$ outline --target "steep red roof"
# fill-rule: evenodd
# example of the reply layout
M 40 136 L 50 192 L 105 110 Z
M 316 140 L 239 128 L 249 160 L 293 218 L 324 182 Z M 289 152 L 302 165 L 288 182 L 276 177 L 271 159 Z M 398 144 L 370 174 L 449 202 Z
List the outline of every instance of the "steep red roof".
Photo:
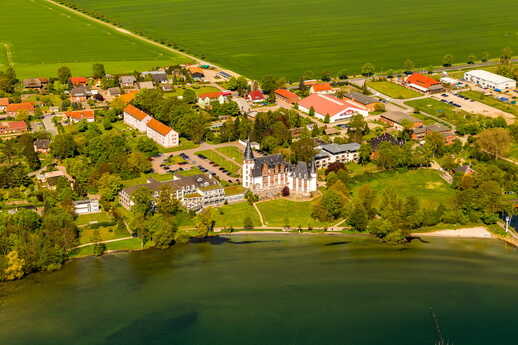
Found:
M 6 111 L 9 112 L 18 112 L 23 111 L 30 112 L 34 112 L 34 106 L 32 102 L 25 102 L 21 103 L 18 103 L 8 104 L 6 108 Z
M 76 120 L 79 120 L 94 119 L 94 111 L 92 110 L 80 110 L 76 111 L 70 111 L 65 113 L 66 116 L 72 118 Z
M 147 116 L 149 116 L 148 114 L 141 110 L 130 104 L 126 106 L 123 111 L 138 120 L 141 121 Z
M 5 129 L 11 130 L 15 130 L 22 131 L 27 130 L 27 126 L 25 122 L 23 121 L 2 121 L 4 122 L 0 122 L 0 128 Z
M 313 107 L 316 113 L 323 115 L 329 114 L 328 115 L 332 116 L 341 112 L 349 108 L 361 110 L 366 110 L 366 108 L 337 98 L 333 96 L 329 95 L 323 95 L 314 93 L 300 101 L 299 105 L 304 108 L 309 109 Z
M 170 127 L 155 119 L 151 119 L 148 123 L 147 121 L 147 126 L 156 132 L 164 136 L 171 132 L 173 129 Z
M 72 77 L 68 80 L 74 85 L 78 85 L 85 84 L 88 82 L 88 79 L 84 77 Z
M 225 97 L 226 94 L 222 92 L 208 92 L 210 93 L 206 93 L 199 95 L 199 98 L 203 99 L 204 98 L 214 99 L 218 98 L 222 95 L 224 95 Z
M 299 96 L 292 92 L 286 89 L 278 89 L 274 91 L 275 93 L 276 94 L 287 99 L 292 102 L 297 102 L 300 100 Z
M 441 84 L 438 81 L 430 77 L 418 73 L 414 73 L 407 78 L 407 83 L 414 84 L 425 88 L 429 88 L 434 85 Z
M 332 89 L 331 85 L 328 83 L 318 83 L 320 84 L 315 84 L 311 86 L 314 92 L 329 91 L 333 90 Z
M 9 99 L 7 98 L 0 98 L 0 106 L 5 106 L 9 105 Z
M 248 96 L 253 100 L 263 100 L 265 97 L 263 93 L 259 90 L 254 90 L 250 92 Z
M 204 70 L 200 67 L 195 66 L 191 66 L 189 67 L 188 68 L 188 69 L 191 74 L 198 73 L 204 74 Z

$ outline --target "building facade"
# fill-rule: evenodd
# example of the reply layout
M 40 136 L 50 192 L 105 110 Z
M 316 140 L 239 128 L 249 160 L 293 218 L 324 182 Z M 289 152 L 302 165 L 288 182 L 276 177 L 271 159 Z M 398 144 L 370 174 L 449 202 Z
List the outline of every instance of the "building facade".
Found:
M 170 147 L 179 146 L 179 134 L 170 127 L 155 119 L 150 119 L 146 124 L 146 135 L 152 140 L 166 148 Z
M 473 70 L 464 73 L 464 80 L 477 84 L 483 88 L 505 90 L 511 89 L 516 89 L 516 81 L 512 79 L 496 74 L 487 71 L 481 70 Z
M 337 162 L 343 163 L 345 164 L 349 162 L 356 162 L 359 160 L 359 156 L 360 144 L 356 143 L 349 143 L 347 144 L 326 144 L 318 146 L 320 150 L 315 157 L 315 164 L 317 169 L 323 168 L 327 168 L 331 164 Z
M 255 158 L 249 142 L 245 149 L 244 160 L 242 170 L 242 185 L 261 197 L 272 197 L 281 194 L 286 187 L 289 189 L 289 193 L 296 196 L 310 196 L 313 192 L 317 191 L 317 176 L 314 163 L 299 162 L 296 164 L 291 164 L 285 161 L 281 155 L 272 155 Z
M 147 125 L 146 127 L 147 122 L 153 118 L 151 116 L 141 110 L 130 104 L 124 108 L 123 113 L 123 121 L 128 125 L 133 128 L 134 128 L 143 133 L 147 132 Z

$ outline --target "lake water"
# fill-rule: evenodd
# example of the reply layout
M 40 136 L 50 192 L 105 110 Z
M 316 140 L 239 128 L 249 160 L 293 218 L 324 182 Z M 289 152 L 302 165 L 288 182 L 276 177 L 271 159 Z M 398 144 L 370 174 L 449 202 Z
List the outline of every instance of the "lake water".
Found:
M 173 345 L 293 345 L 297 344 L 334 345 L 433 345 L 439 336 L 429 308 L 436 314 L 441 334 L 453 345 L 501 345 L 518 344 L 518 251 L 495 240 L 449 239 L 427 239 L 427 243 L 414 242 L 408 250 L 396 250 L 382 245 L 373 240 L 355 237 L 268 235 L 239 235 L 228 241 L 194 244 L 174 248 L 75 260 L 59 271 L 32 275 L 21 281 L 0 285 L 0 345 Z

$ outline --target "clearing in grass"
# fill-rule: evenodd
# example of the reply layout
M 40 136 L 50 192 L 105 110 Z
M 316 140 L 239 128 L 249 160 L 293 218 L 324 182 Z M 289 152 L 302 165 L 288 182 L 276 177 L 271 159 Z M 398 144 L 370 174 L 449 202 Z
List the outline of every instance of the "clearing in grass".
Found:
M 392 98 L 399 99 L 407 99 L 422 96 L 421 94 L 415 91 L 389 81 L 377 81 L 373 82 L 368 82 L 367 85 L 371 88 L 383 94 Z

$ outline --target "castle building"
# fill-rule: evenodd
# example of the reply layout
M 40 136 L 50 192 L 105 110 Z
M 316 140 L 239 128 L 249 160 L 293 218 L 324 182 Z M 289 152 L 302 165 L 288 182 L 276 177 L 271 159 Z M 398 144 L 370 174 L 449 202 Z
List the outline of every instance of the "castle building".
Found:
M 242 185 L 261 197 L 272 197 L 281 194 L 284 188 L 288 187 L 290 194 L 297 196 L 310 196 L 312 192 L 317 191 L 317 177 L 316 168 L 314 162 L 309 163 L 301 162 L 294 164 L 285 161 L 282 155 L 272 155 L 255 158 L 249 142 L 247 142 L 242 170 Z

